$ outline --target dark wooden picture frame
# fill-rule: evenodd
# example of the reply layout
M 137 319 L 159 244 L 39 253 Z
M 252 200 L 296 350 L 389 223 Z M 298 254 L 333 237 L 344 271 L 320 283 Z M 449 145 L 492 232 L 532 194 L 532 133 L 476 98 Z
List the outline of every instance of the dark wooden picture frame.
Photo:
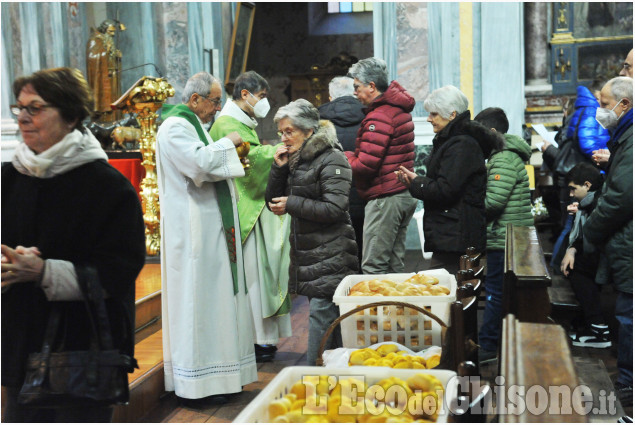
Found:
M 246 71 L 247 61 L 255 13 L 255 4 L 248 2 L 238 2 L 236 12 L 232 34 L 230 49 L 228 57 L 225 75 L 225 87 L 228 93 L 232 93 L 235 80 L 242 73 Z

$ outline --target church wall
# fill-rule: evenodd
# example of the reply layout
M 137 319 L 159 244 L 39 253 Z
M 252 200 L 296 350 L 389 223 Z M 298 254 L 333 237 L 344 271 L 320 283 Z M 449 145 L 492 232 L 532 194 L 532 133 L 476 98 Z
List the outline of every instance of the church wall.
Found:
M 267 117 L 259 121 L 257 129 L 260 138 L 268 140 L 277 140 L 277 129 L 273 123 L 273 117 L 278 108 L 287 104 L 290 100 L 290 81 L 287 75 L 307 73 L 312 65 L 324 65 L 340 52 L 344 51 L 361 59 L 373 55 L 373 38 L 371 33 L 363 34 L 354 34 L 313 36 L 308 33 L 308 3 L 256 3 L 256 12 L 248 60 L 247 69 L 256 71 L 269 81 L 271 92 L 269 99 L 271 110 Z

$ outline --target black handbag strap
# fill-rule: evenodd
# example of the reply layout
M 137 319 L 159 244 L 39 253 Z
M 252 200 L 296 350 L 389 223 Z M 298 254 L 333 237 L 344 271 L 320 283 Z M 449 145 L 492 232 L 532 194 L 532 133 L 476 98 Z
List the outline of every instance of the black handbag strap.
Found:
M 113 348 L 113 344 L 109 322 L 103 294 L 103 290 L 99 282 L 99 278 L 96 269 L 91 266 L 75 266 L 79 285 L 84 296 L 84 301 L 90 321 L 92 332 L 91 345 L 96 342 L 100 344 L 97 346 L 103 350 L 109 350 Z
M 96 270 L 89 266 L 75 266 L 79 285 L 82 291 L 84 304 L 86 308 L 91 328 L 90 345 L 89 351 L 93 353 L 93 363 L 88 378 L 94 384 L 98 378 L 97 369 L 97 359 L 99 351 L 112 349 L 112 340 L 109 323 L 104 301 L 102 288 L 98 282 L 98 276 Z M 52 302 L 51 308 L 42 347 L 40 365 L 33 381 L 41 384 L 46 378 L 55 339 L 59 330 L 63 306 L 58 302 Z
M 79 285 L 82 291 L 84 304 L 88 315 L 91 332 L 91 336 L 90 347 L 91 351 L 108 350 L 113 349 L 113 344 L 109 322 L 103 295 L 103 290 L 98 281 L 98 276 L 96 271 L 93 267 L 87 266 L 75 266 Z M 61 303 L 56 302 L 52 302 L 49 318 L 42 347 L 42 353 L 49 357 L 59 328 L 62 309 Z

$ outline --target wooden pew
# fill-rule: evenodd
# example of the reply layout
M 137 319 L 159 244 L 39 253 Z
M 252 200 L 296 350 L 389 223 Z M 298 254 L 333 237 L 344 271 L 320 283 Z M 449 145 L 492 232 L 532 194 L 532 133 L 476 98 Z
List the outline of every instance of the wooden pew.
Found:
M 508 314 L 514 314 L 521 322 L 550 323 L 549 317 L 551 310 L 551 305 L 547 289 L 551 284 L 551 278 L 536 231 L 534 227 L 524 227 L 508 224 L 506 237 L 505 248 L 503 295 L 502 305 L 503 311 L 503 317 Z
M 497 391 L 499 396 L 508 395 L 512 386 L 519 386 L 526 395 L 535 385 L 543 388 L 547 393 L 546 401 L 530 403 L 539 409 L 533 413 L 527 408 L 517 414 L 510 410 L 499 416 L 499 422 L 510 423 L 544 422 L 548 423 L 579 422 L 588 422 L 587 415 L 581 414 L 584 410 L 581 397 L 574 390 L 579 384 L 568 342 L 568 338 L 563 328 L 559 325 L 521 322 L 512 315 L 508 315 L 503 319 L 501 354 L 501 360 L 499 364 L 499 373 L 504 379 L 504 390 Z M 571 411 L 560 412 L 557 408 L 553 410 L 544 407 L 555 407 L 547 403 L 553 403 L 549 386 L 562 390 L 567 386 L 573 396 L 563 397 L 564 405 L 571 405 Z M 504 400 L 497 401 L 497 409 L 502 405 L 508 406 L 513 402 L 506 396 Z

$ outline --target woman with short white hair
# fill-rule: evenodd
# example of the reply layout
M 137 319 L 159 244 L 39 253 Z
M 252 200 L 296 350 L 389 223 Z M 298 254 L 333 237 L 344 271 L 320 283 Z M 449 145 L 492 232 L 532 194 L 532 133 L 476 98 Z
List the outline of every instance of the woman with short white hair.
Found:
M 445 86 L 433 91 L 425 101 L 424 106 L 429 113 L 427 121 L 431 123 L 436 136 L 433 141 L 433 148 L 426 162 L 426 175 L 419 176 L 403 167 L 397 172 L 399 180 L 408 186 L 413 197 L 424 200 L 424 219 L 425 251 L 433 252 L 431 268 L 444 268 L 453 273 L 457 272 L 459 259 L 469 246 L 484 252 L 486 245 L 485 193 L 487 180 L 485 162 L 493 148 L 501 143 L 495 132 L 471 120 L 467 97 L 455 86 Z
M 351 169 L 339 143 L 332 122 L 321 120 L 317 109 L 305 99 L 299 99 L 279 109 L 274 118 L 283 145 L 278 146 L 271 169 L 265 196 L 268 208 L 276 215 L 290 214 L 291 218 L 289 285 L 289 292 L 307 296 L 310 304 L 307 360 L 309 365 L 315 365 L 319 346 L 325 332 L 339 315 L 339 309 L 332 301 L 336 287 L 346 275 L 358 273 L 357 245 L 348 210 L 352 174 Z M 327 341 L 325 349 L 341 347 L 341 336 L 338 326 Z

